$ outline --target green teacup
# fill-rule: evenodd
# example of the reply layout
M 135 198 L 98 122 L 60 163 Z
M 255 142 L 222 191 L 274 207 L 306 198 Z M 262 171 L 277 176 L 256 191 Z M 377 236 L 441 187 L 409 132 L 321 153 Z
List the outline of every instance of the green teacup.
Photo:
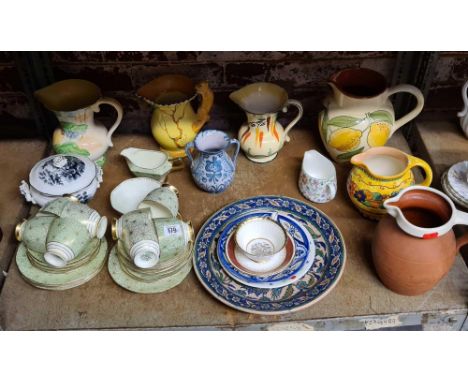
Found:
M 178 254 L 185 249 L 188 243 L 193 240 L 193 230 L 191 223 L 187 223 L 177 218 L 157 218 L 152 220 L 157 234 L 161 256 L 161 260 L 165 260 Z
M 149 193 L 142 202 L 138 206 L 139 209 L 144 208 L 148 208 L 151 210 L 151 214 L 152 218 L 167 218 L 176 217 L 178 213 L 179 207 L 178 194 L 178 190 L 173 186 L 169 184 L 163 184 L 162 187 L 156 189 Z
M 96 237 L 100 239 L 104 236 L 107 228 L 107 218 L 104 216 L 102 217 L 93 209 L 84 204 L 80 203 L 77 199 L 69 197 L 62 197 L 54 200 L 40 209 L 40 214 L 53 214 L 59 217 L 70 218 L 75 219 L 85 226 L 92 237 Z
M 55 218 L 49 228 L 46 240 L 46 251 L 44 254 L 44 260 L 49 264 L 55 267 L 60 268 L 66 266 L 68 262 L 72 260 L 81 253 L 83 249 L 87 246 L 92 238 L 91 237 L 86 227 L 75 219 L 71 218 Z
M 141 209 L 124 214 L 121 218 L 115 221 L 112 227 L 112 231 L 114 239 L 119 239 L 136 266 L 142 268 L 150 268 L 154 266 L 158 263 L 160 255 L 160 250 L 157 235 L 154 227 L 151 221 L 150 209 Z
M 51 225 L 57 217 L 53 215 L 49 216 L 37 216 L 24 221 L 16 226 L 15 230 L 15 234 L 18 241 L 23 242 L 26 247 L 31 250 L 36 252 L 43 253 L 46 251 L 46 239 L 49 229 Z

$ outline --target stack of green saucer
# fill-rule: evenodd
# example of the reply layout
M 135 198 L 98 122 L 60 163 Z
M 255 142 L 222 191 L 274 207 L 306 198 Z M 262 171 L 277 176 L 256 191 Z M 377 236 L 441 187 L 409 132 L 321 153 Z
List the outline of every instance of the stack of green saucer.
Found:
M 93 240 L 85 250 L 64 268 L 55 268 L 47 264 L 44 259 L 42 254 L 28 250 L 24 244 L 20 243 L 17 251 L 16 262 L 19 270 L 23 278 L 32 285 L 38 288 L 50 290 L 64 290 L 76 287 L 87 282 L 97 275 L 103 267 L 105 263 L 108 248 L 106 238 Z
M 135 266 L 132 260 L 119 240 L 112 249 L 109 255 L 108 268 L 110 275 L 117 284 L 130 291 L 137 293 L 159 293 L 175 287 L 183 281 L 192 268 L 192 255 L 193 243 L 189 242 L 185 249 L 169 259 L 160 260 L 154 267 L 143 269 Z

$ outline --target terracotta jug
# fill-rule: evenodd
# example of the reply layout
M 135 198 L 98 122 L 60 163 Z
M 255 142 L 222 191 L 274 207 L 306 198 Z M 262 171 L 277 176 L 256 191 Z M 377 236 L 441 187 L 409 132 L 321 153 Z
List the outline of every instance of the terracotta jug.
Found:
M 402 190 L 410 186 L 414 185 L 415 181 L 412 169 L 417 166 L 421 167 L 425 173 L 425 180 L 419 185 L 428 186 L 432 183 L 432 171 L 428 163 L 416 157 L 409 155 L 402 151 L 395 148 L 387 147 L 375 147 L 363 153 L 353 156 L 351 160 L 353 167 L 348 177 L 347 184 L 348 195 L 355 206 L 361 213 L 365 217 L 377 220 L 388 212 L 383 205 L 387 199 L 395 196 Z
M 424 103 L 423 93 L 413 85 L 403 84 L 388 88 L 385 77 L 379 73 L 370 69 L 362 68 L 342 70 L 332 76 L 328 83 L 333 93 L 324 100 L 325 110 L 319 114 L 319 127 L 321 136 L 325 146 L 331 157 L 338 162 L 346 162 L 354 155 L 375 146 L 383 146 L 396 130 L 416 117 L 422 110 Z M 394 109 L 389 99 L 390 96 L 400 92 L 409 93 L 416 97 L 417 102 L 415 108 L 406 115 L 395 121 Z
M 137 95 L 141 97 L 148 103 L 154 107 L 151 123 L 152 134 L 161 147 L 161 150 L 165 152 L 172 158 L 181 158 L 186 156 L 185 148 L 186 144 L 193 141 L 196 135 L 209 119 L 209 114 L 213 105 L 214 97 L 213 93 L 209 87 L 207 82 L 201 82 L 195 86 L 191 79 L 183 75 L 163 75 L 149 82 L 138 90 Z M 191 103 L 197 96 L 201 96 L 201 103 L 196 113 L 193 109 Z
M 102 97 L 100 88 L 88 81 L 79 79 L 70 79 L 57 82 L 36 91 L 35 96 L 46 108 L 54 112 L 61 126 L 55 130 L 53 136 L 53 149 L 58 154 L 73 154 L 87 157 L 101 166 L 105 163 L 105 154 L 109 147 L 113 146 L 111 138 L 116 129 L 120 125 L 123 115 L 123 109 L 119 102 L 112 98 Z M 94 119 L 94 113 L 99 112 L 101 104 L 107 104 L 113 107 L 117 112 L 116 120 L 108 130 L 98 121 Z
M 386 215 L 379 223 L 374 234 L 372 244 L 372 255 L 377 274 L 386 287 L 397 293 L 405 295 L 417 295 L 425 293 L 431 289 L 448 273 L 461 246 L 468 244 L 468 232 L 456 240 L 453 230 L 444 230 L 442 235 L 425 235 L 417 237 L 405 232 L 391 215 Z M 405 192 L 405 197 L 401 199 L 402 218 L 415 227 L 424 230 L 436 230 L 449 222 L 455 207 L 444 198 L 440 196 L 440 192 L 432 192 L 430 188 L 414 187 Z M 393 205 L 399 202 L 392 202 Z

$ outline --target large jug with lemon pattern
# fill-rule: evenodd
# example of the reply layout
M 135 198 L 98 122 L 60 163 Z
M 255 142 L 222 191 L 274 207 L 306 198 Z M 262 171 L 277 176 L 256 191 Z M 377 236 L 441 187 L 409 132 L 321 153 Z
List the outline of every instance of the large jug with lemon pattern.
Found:
M 385 77 L 379 73 L 370 69 L 361 68 L 343 70 L 333 75 L 329 82 L 333 93 L 324 100 L 325 109 L 319 115 L 319 127 L 321 136 L 325 146 L 331 157 L 338 162 L 347 162 L 354 155 L 376 146 L 383 146 L 396 130 L 416 117 L 422 110 L 424 103 L 424 97 L 419 89 L 411 85 L 403 84 L 388 88 Z M 416 97 L 417 103 L 414 109 L 396 121 L 392 104 L 388 98 L 392 95 L 401 92 L 407 92 Z

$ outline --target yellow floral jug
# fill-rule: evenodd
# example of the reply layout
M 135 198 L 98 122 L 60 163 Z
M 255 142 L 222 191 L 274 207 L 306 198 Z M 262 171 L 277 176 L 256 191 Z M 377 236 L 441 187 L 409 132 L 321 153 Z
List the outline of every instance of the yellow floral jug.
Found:
M 395 196 L 403 189 L 415 184 L 414 176 L 412 172 L 412 168 L 418 166 L 424 170 L 425 174 L 425 180 L 418 185 L 425 186 L 431 185 L 433 173 L 430 166 L 424 161 L 416 157 L 407 154 L 397 149 L 389 147 L 375 147 L 352 157 L 351 161 L 353 167 L 348 177 L 347 184 L 347 190 L 352 202 L 364 216 L 373 219 L 379 219 L 386 214 L 386 210 L 383 205 L 384 201 Z
M 195 86 L 190 78 L 183 75 L 163 75 L 153 80 L 142 87 L 138 90 L 137 94 L 154 107 L 151 123 L 152 134 L 161 147 L 161 150 L 165 152 L 172 158 L 180 158 L 186 156 L 185 149 L 186 144 L 193 141 L 196 135 L 209 119 L 209 114 L 213 104 L 214 96 L 207 82 L 201 82 Z M 201 103 L 196 113 L 191 104 L 191 103 L 197 96 L 201 96 Z
M 396 130 L 416 117 L 422 110 L 424 103 L 424 97 L 419 89 L 411 85 L 403 84 L 388 88 L 384 76 L 370 69 L 359 68 L 343 70 L 337 73 L 330 79 L 329 84 L 333 93 L 324 100 L 325 109 L 319 115 L 319 124 L 320 134 L 326 148 L 332 158 L 338 162 L 347 162 L 354 155 L 376 146 L 383 146 Z M 416 97 L 417 103 L 414 109 L 399 119 L 395 121 L 394 109 L 389 99 L 390 96 L 400 92 L 407 92 Z

